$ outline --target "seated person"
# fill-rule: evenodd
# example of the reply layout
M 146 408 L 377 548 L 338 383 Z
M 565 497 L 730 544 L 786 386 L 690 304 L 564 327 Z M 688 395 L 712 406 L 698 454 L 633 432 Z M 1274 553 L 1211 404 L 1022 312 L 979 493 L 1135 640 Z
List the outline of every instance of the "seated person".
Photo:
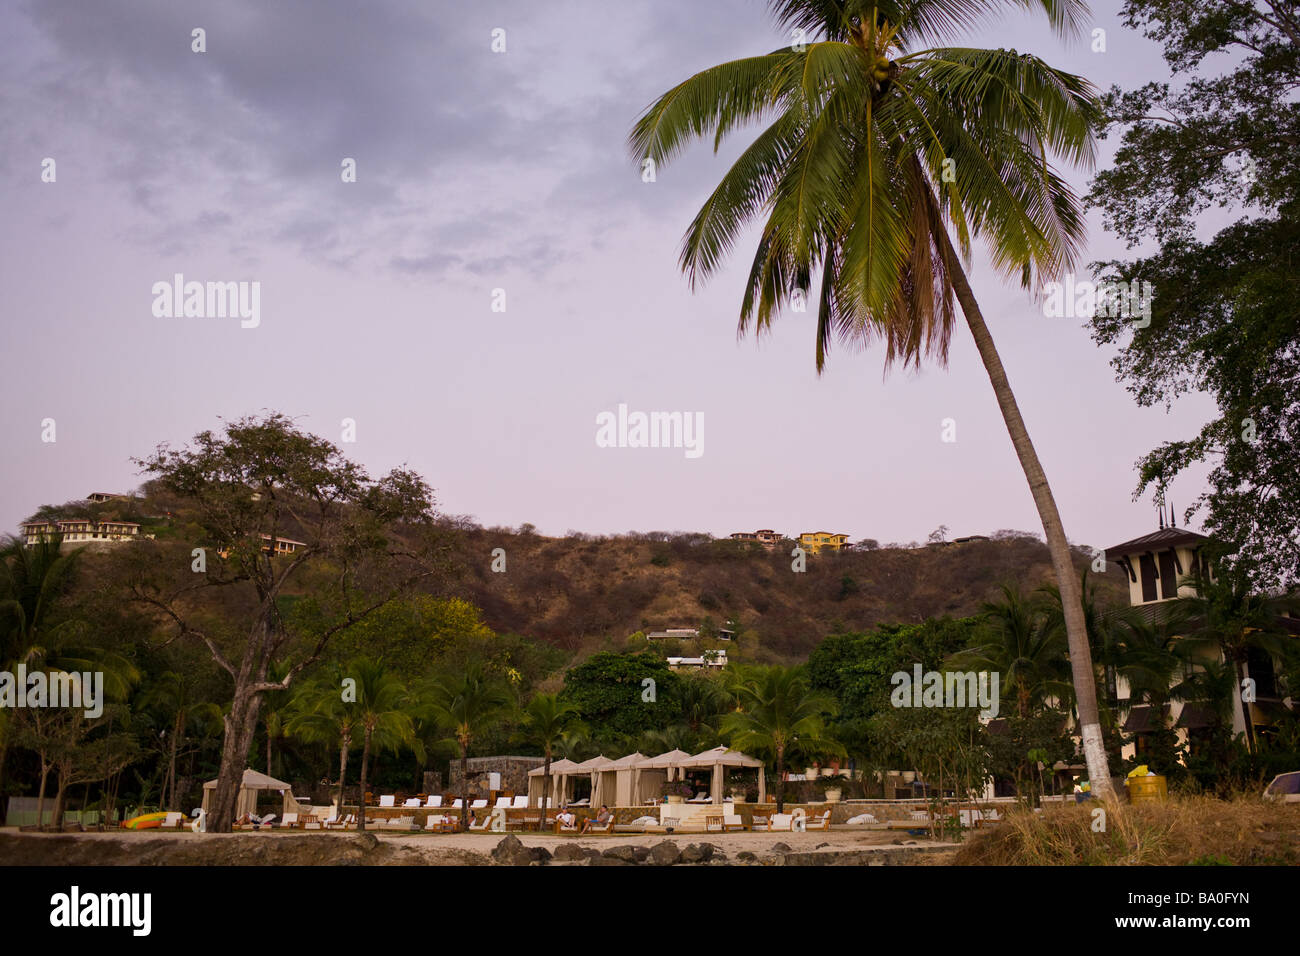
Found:
M 566 805 L 556 816 L 556 824 L 561 827 L 572 827 L 576 821 L 576 816 Z
M 611 818 L 611 814 L 606 805 L 602 805 L 599 812 L 594 820 L 589 818 L 584 821 L 581 833 L 587 833 L 594 825 L 603 828 L 607 826 Z

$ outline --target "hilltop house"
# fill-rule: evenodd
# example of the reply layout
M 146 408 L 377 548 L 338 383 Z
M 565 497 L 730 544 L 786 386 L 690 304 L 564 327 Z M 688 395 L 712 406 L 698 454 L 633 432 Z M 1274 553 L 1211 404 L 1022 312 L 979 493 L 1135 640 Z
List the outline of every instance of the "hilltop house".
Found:
M 739 532 L 733 533 L 729 536 L 731 540 L 748 543 L 755 543 L 768 550 L 774 549 L 780 542 L 782 535 L 771 529 L 760 529 L 754 532 Z
M 811 554 L 818 554 L 821 550 L 838 551 L 848 548 L 848 536 L 844 534 L 832 533 L 822 531 L 801 533 L 799 537 L 799 546 Z
M 60 539 L 62 543 L 80 546 L 95 543 L 112 543 L 139 539 L 141 526 L 137 523 L 113 520 L 96 521 L 92 519 L 56 519 L 21 523 L 20 527 L 25 546 L 32 547 L 42 540 Z

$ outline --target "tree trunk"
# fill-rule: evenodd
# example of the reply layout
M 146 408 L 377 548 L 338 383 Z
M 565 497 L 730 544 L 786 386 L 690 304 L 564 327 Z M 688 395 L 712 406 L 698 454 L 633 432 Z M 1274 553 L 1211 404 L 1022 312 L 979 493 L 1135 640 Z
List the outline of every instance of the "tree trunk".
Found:
M 548 747 L 545 753 L 543 780 L 543 792 L 541 798 L 541 813 L 539 823 L 539 833 L 545 830 L 550 778 L 551 753 Z
M 1245 699 L 1242 689 L 1242 685 L 1244 678 L 1240 657 L 1236 652 L 1232 650 L 1231 654 L 1236 682 L 1234 694 L 1237 698 L 1243 719 L 1243 733 L 1245 738 L 1248 754 L 1254 757 L 1255 751 L 1255 744 L 1253 726 L 1249 709 L 1249 704 Z
M 341 738 L 341 749 L 338 791 L 337 816 L 341 822 L 344 817 L 345 784 L 348 754 L 350 747 L 350 732 L 345 732 Z
M 207 832 L 231 832 L 240 788 L 260 709 L 261 695 L 251 693 L 245 684 L 237 686 L 231 710 L 223 719 L 224 729 L 221 763 L 216 786 L 211 802 L 211 811 L 207 818 Z
M 62 829 L 66 803 L 66 797 L 68 786 L 67 782 L 70 776 L 71 769 L 70 762 L 59 765 L 59 781 L 56 793 L 54 816 L 52 822 L 53 827 L 57 830 Z
M 37 827 L 44 827 L 43 812 L 49 769 L 42 756 L 41 763 L 41 769 L 38 793 L 37 820 Z
M 461 741 L 461 763 L 463 796 L 458 829 L 462 832 L 468 832 L 468 820 L 470 804 L 467 768 L 468 741 Z
M 1082 746 L 1093 794 L 1107 801 L 1115 801 L 1099 719 L 1095 682 L 1079 583 L 1060 516 L 1045 474 L 1029 436 L 1001 361 L 959 259 L 945 230 L 939 227 L 935 233 L 956 294 L 989 377 L 1007 428 L 1028 483 L 1043 526 L 1060 595 L 1068 642 L 1073 682 L 1078 709 Z
M 363 741 L 363 749 L 360 774 L 360 788 L 358 830 L 363 833 L 366 828 L 365 815 L 366 811 L 365 796 L 367 788 L 368 772 L 368 763 L 372 734 L 372 727 L 366 726 L 364 730 Z
M 776 813 L 783 813 L 784 801 L 784 785 L 785 763 L 784 750 L 781 746 L 776 749 L 776 785 L 777 789 L 776 806 Z

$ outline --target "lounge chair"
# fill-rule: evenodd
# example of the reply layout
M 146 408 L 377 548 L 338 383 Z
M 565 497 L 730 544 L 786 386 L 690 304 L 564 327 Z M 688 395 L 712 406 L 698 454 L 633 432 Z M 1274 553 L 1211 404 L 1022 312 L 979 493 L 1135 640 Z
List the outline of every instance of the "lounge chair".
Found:
M 487 809 L 487 798 L 477 799 L 473 800 L 470 806 L 470 809 Z
M 469 824 L 468 830 L 476 832 L 486 832 L 490 829 L 492 818 L 490 815 L 486 815 L 480 820 Z
M 570 833 L 575 833 L 579 832 L 579 825 L 576 816 L 572 824 L 563 824 L 557 816 L 554 825 L 555 834 Z
M 296 811 L 285 814 L 278 826 L 280 828 L 299 828 L 299 815 Z
M 451 809 L 461 810 L 463 806 L 463 802 L 461 798 L 456 798 L 451 805 Z
M 593 817 L 590 827 L 585 832 L 590 833 L 614 834 L 616 817 L 611 811 L 608 821 L 603 825 L 596 822 Z
M 412 797 L 404 801 L 403 808 L 420 808 L 421 804 L 418 797 Z
M 723 819 L 723 831 L 726 832 L 744 829 L 744 820 L 740 815 L 734 814 L 724 814 Z
M 391 808 L 395 807 L 395 795 L 381 795 L 378 806 L 381 808 Z
M 528 809 L 529 805 L 529 799 L 527 795 L 516 795 L 513 799 L 511 807 L 513 809 Z
M 685 801 L 686 803 L 697 804 L 710 802 L 711 798 L 707 793 L 700 791 L 692 798 Z
M 769 816 L 756 814 L 751 819 L 751 831 L 766 831 L 770 829 L 771 823 Z
M 772 815 L 769 821 L 767 829 L 770 831 L 792 831 L 794 818 L 793 814 L 780 813 Z
M 827 831 L 830 827 L 831 811 L 828 809 L 819 816 L 811 817 L 807 818 L 804 828 L 808 831 L 818 830 L 819 831 Z
M 425 807 L 428 808 L 441 808 L 442 799 L 441 795 L 429 795 Z
M 864 813 L 855 816 L 847 820 L 845 824 L 852 825 L 858 825 L 875 824 L 878 822 L 875 816 L 869 813 Z
M 185 825 L 186 821 L 184 812 L 177 811 L 173 812 L 169 811 L 161 825 L 161 829 L 180 829 Z
M 512 807 L 512 798 L 503 796 L 498 796 L 495 801 L 494 808 L 499 808 L 508 809 Z
M 350 814 L 340 821 L 335 813 L 331 818 L 327 819 L 324 823 L 326 829 L 350 829 L 356 825 L 356 815 Z
M 440 814 L 429 815 L 425 828 L 426 831 L 443 833 L 448 832 L 454 832 L 457 822 L 454 817 L 447 816 Z

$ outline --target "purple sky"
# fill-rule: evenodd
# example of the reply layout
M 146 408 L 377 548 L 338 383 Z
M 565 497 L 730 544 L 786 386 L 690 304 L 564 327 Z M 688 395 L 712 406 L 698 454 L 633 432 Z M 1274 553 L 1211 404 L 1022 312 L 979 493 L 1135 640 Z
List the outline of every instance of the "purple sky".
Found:
M 217 2 L 0 2 L 0 291 L 4 298 L 0 528 L 12 529 L 40 504 L 135 487 L 141 481 L 129 459 L 230 418 L 275 408 L 337 442 L 342 418 L 357 420 L 357 443 L 341 447 L 376 473 L 405 462 L 427 476 L 444 510 L 494 525 L 533 522 L 543 534 L 637 530 L 829 530 L 887 541 L 921 539 L 942 523 L 956 535 L 1041 526 L 966 327 L 955 329 L 950 368 L 882 376 L 879 352 L 836 352 L 820 379 L 813 365 L 814 313 L 782 315 L 770 337 L 736 341 L 735 325 L 752 239 L 710 285 L 693 294 L 675 268 L 680 240 L 691 216 L 749 136 L 712 150 L 698 146 L 647 185 L 624 151 L 628 128 L 653 98 L 698 69 L 784 44 L 760 0 L 452 3 L 221 0 Z M 977 257 L 972 278 L 1073 540 L 1105 547 L 1155 528 L 1150 499 L 1131 503 L 1135 459 L 1164 439 L 1190 435 L 1213 407 L 1204 397 L 1187 400 L 1172 413 L 1137 408 L 1077 319 L 1047 319 L 1024 291 L 1001 282 Z M 1157 47 L 1119 25 L 1117 0 L 1099 0 L 1093 21 L 1107 32 L 1107 53 L 1053 40 L 1040 17 L 1013 14 L 969 39 L 969 45 L 1016 47 L 1103 84 L 1132 86 L 1167 75 Z M 154 318 L 151 287 L 178 272 L 193 280 L 261 282 L 261 326 L 242 330 L 238 319 Z M 633 410 L 703 412 L 704 455 L 690 460 L 680 449 L 598 449 L 595 417 L 623 402 Z M 1125 254 L 1093 214 L 1088 261 Z M 1171 488 L 1180 509 L 1202 490 L 1198 474 Z M 340 182 L 342 158 L 357 159 L 358 183 Z M 57 183 L 40 182 L 42 158 L 57 160 Z M 191 53 L 192 28 L 206 29 L 207 53 Z M 942 419 L 956 419 L 957 442 L 940 442 Z M 44 418 L 56 419 L 57 442 L 40 441 Z M 492 312 L 492 289 L 506 289 L 506 312 Z M 506 53 L 490 51 L 496 27 L 506 30 Z

